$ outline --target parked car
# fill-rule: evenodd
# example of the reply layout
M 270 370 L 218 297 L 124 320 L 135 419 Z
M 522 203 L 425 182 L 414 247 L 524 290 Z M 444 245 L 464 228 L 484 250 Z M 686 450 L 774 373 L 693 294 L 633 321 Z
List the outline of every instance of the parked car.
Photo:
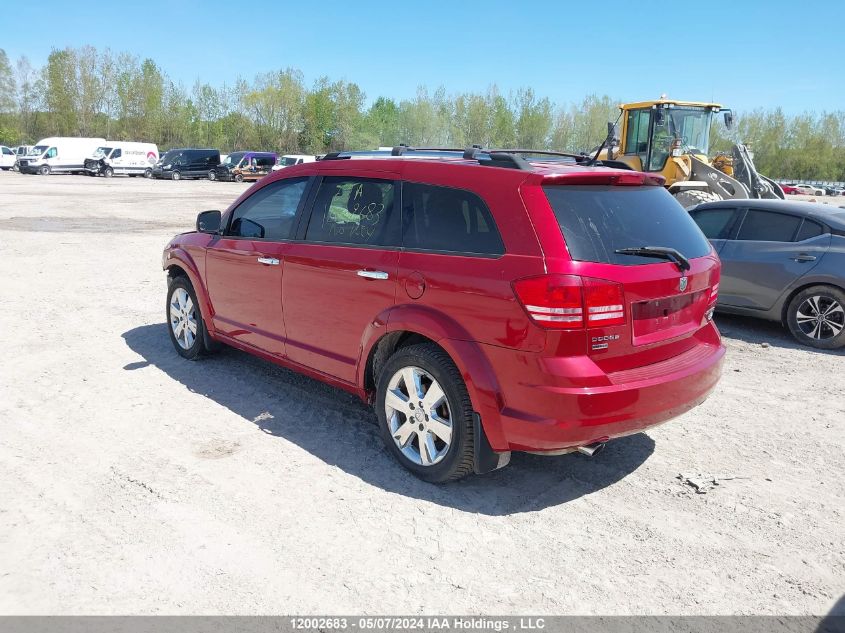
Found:
M 220 165 L 220 154 L 218 149 L 204 149 L 184 148 L 170 150 L 163 154 L 152 170 L 152 177 L 159 179 L 169 179 L 178 181 L 183 178 L 208 178 L 211 171 Z
M 313 155 L 307 155 L 290 154 L 284 155 L 278 157 L 276 165 L 272 169 L 274 172 L 290 166 L 316 161 L 317 157 Z
M 14 151 L 10 147 L 4 146 L 0 146 L 0 169 L 5 171 L 10 170 L 14 167 L 17 157 Z
M 84 173 L 84 162 L 97 148 L 105 143 L 105 139 L 99 138 L 69 137 L 49 137 L 39 141 L 25 157 L 19 157 L 17 161 L 21 173 L 27 173 L 45 175 L 53 173 Z
M 821 196 L 825 195 L 825 191 L 821 188 L 813 185 L 803 184 L 797 184 L 795 186 L 801 194 L 808 195 Z
M 698 205 L 689 212 L 718 252 L 722 262 L 722 277 L 719 289 L 718 310 L 781 322 L 800 343 L 823 349 L 832 349 L 845 346 L 845 211 L 839 208 L 805 202 L 770 200 L 725 200 Z
M 85 172 L 92 176 L 102 175 L 109 178 L 114 175 L 143 176 L 149 179 L 152 175 L 152 168 L 157 163 L 159 156 L 157 145 L 150 143 L 118 141 L 108 141 L 106 145 L 98 147 L 92 155 L 84 161 Z
M 276 163 L 277 155 L 271 152 L 239 151 L 228 155 L 224 161 L 217 167 L 209 172 L 209 180 L 234 181 L 238 182 L 255 181 L 270 173 Z
M 781 188 L 785 194 L 790 195 L 795 195 L 803 192 L 796 186 L 792 185 L 780 184 Z
M 674 417 L 699 404 L 717 383 L 724 349 L 712 318 L 721 267 L 715 252 L 691 218 L 653 176 L 601 167 L 530 163 L 513 153 L 472 150 L 465 155 L 450 153 L 417 158 L 327 155 L 323 160 L 291 166 L 256 183 L 224 211 L 207 211 L 198 215 L 196 231 L 175 236 L 163 251 L 163 268 L 168 272 L 167 321 L 170 338 L 178 354 L 192 360 L 225 343 L 354 393 L 375 405 L 385 445 L 401 464 L 423 480 L 441 482 L 504 466 L 513 450 L 556 454 L 578 451 L 591 454 L 611 438 L 631 434 Z
M 825 195 L 832 196 L 836 196 L 841 195 L 842 189 L 838 187 L 834 186 L 825 186 L 823 187 Z

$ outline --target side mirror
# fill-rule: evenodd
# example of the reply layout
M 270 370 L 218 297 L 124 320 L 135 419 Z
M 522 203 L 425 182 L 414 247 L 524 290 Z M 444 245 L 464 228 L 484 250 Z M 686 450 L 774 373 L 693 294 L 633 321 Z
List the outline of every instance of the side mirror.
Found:
M 209 210 L 198 214 L 196 222 L 196 228 L 197 232 L 215 234 L 219 232 L 221 224 L 222 215 L 219 210 Z
M 724 111 L 724 122 L 727 129 L 732 129 L 733 125 L 733 113 L 729 110 Z

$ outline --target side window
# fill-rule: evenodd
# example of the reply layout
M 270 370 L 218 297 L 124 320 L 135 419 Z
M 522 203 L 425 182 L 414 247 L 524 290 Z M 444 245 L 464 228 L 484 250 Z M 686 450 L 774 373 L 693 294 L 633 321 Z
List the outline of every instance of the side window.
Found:
M 53 158 L 57 157 L 57 150 L 54 146 L 47 151 L 46 158 Z
M 709 239 L 727 239 L 733 226 L 736 212 L 736 208 L 718 208 L 714 209 L 704 209 L 693 213 L 692 217 L 704 234 Z
M 362 245 L 399 246 L 398 213 L 394 213 L 395 187 L 393 181 L 342 177 L 327 177 L 322 180 L 313 205 L 310 219 L 305 237 L 308 241 Z
M 825 232 L 821 224 L 805 218 L 795 238 L 798 242 L 813 238 L 823 234 Z
M 650 110 L 645 109 L 643 110 L 632 110 L 628 112 L 627 118 L 626 141 L 626 155 L 639 155 L 644 162 L 648 148 L 650 114 Z
M 14 152 L 10 149 L 7 147 L 3 147 L 2 153 L 6 155 L 14 155 Z
M 118 148 L 113 151 L 111 157 L 113 159 L 120 158 L 122 155 L 122 150 Z
M 229 236 L 276 241 L 290 238 L 297 209 L 307 184 L 307 177 L 277 181 L 260 189 L 244 201 L 234 210 L 229 229 L 226 234 Z
M 801 222 L 800 217 L 762 210 L 753 210 L 749 209 L 746 215 L 736 239 L 741 240 L 784 242 L 791 242 Z
M 403 183 L 403 244 L 404 248 L 492 255 L 504 254 L 504 246 L 490 211 L 480 197 L 473 193 L 465 190 L 414 183 Z

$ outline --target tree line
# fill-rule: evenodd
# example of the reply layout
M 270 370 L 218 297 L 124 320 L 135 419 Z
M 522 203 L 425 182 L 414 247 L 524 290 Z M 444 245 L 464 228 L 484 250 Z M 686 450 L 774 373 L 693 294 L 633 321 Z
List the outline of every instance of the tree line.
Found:
M 321 77 L 308 86 L 300 70 L 289 68 L 257 75 L 250 81 L 239 79 L 233 84 L 212 85 L 198 80 L 190 89 L 170 78 L 154 60 L 87 46 L 52 50 L 44 66 L 36 69 L 25 56 L 12 62 L 0 48 L 0 144 L 27 144 L 47 136 L 98 136 L 118 140 L 155 141 L 161 150 L 184 146 L 213 146 L 225 152 L 248 148 L 314 154 L 347 149 L 366 149 L 400 144 L 463 147 L 475 143 L 490 147 L 517 147 L 578 152 L 595 148 L 605 136 L 607 121 L 617 120 L 619 99 L 593 94 L 573 103 L 557 104 L 528 87 L 504 94 L 493 84 L 486 92 L 448 94 L 443 87 L 432 90 L 421 86 L 413 98 L 402 99 L 380 96 L 368 103 L 364 91 L 354 82 Z M 723 151 L 739 140 L 751 146 L 760 172 L 775 178 L 845 180 L 845 111 L 787 115 L 778 107 L 738 113 L 733 131 L 714 124 L 711 149 Z M 649 95 L 632 95 L 636 101 Z

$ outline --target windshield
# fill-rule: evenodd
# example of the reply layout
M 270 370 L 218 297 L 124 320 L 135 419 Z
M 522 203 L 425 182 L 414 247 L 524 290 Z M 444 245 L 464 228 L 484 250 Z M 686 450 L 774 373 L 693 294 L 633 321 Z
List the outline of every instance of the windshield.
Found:
M 31 155 L 39 156 L 48 150 L 49 146 L 45 145 L 40 145 L 32 148 L 28 155 L 33 156 Z
M 573 260 L 626 265 L 655 264 L 654 258 L 616 253 L 620 249 L 638 248 L 645 246 L 674 248 L 689 260 L 710 254 L 710 244 L 690 216 L 663 187 L 654 186 L 624 187 L 602 186 L 545 186 L 544 190 L 553 210 Z
M 245 152 L 234 152 L 236 153 L 229 154 L 225 160 L 222 164 L 225 166 L 230 167 L 238 165 L 245 155 Z
M 94 157 L 102 157 L 106 156 L 110 154 L 113 148 L 109 147 L 98 147 L 94 153 Z
M 712 110 L 698 107 L 675 107 L 662 109 L 664 115 L 662 125 L 655 122 L 653 130 L 653 137 L 651 157 L 648 167 L 649 172 L 661 170 L 672 151 L 674 142 L 679 139 L 682 152 L 707 155 L 709 151 L 709 145 L 710 127 L 713 114 Z
M 166 152 L 161 157 L 159 161 L 160 164 L 166 165 L 173 162 L 180 156 L 180 152 L 175 150 L 171 150 Z

